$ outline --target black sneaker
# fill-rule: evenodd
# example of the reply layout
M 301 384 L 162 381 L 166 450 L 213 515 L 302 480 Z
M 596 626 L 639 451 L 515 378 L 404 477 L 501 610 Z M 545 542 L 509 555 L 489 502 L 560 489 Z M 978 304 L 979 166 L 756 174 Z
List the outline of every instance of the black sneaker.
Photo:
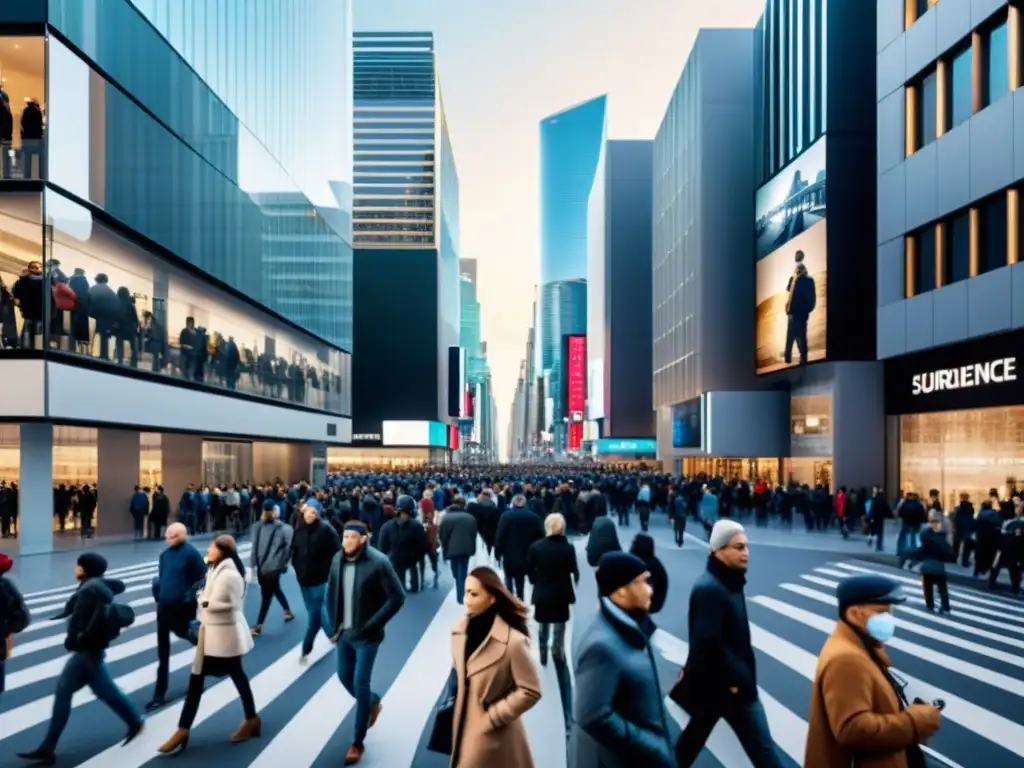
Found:
M 18 753 L 18 757 L 25 760 L 30 761 L 38 765 L 51 766 L 56 765 L 56 756 L 54 750 L 37 749 L 32 751 L 23 753 Z
M 126 746 L 130 743 L 143 731 L 144 725 L 144 721 L 141 719 L 129 727 L 126 736 L 121 745 L 122 746 Z

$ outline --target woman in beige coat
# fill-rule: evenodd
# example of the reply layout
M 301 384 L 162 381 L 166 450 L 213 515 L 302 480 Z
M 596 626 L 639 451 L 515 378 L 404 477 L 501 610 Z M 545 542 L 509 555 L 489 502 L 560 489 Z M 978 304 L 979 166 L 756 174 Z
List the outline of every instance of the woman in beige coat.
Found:
M 454 628 L 452 634 L 453 667 L 457 678 L 457 691 L 454 710 L 451 768 L 531 768 L 534 764 L 521 716 L 539 701 L 541 694 L 538 671 L 530 652 L 526 617 L 529 610 L 506 589 L 497 573 L 485 566 L 473 570 L 466 578 L 465 599 L 467 614 Z
M 184 751 L 188 743 L 190 730 L 198 710 L 206 676 L 229 677 L 237 688 L 246 719 L 230 739 L 234 744 L 260 735 L 261 722 L 256 712 L 250 684 L 242 665 L 242 656 L 252 649 L 253 641 L 244 617 L 245 568 L 239 557 L 235 541 L 230 535 L 220 535 L 210 544 L 206 559 L 209 566 L 204 587 L 198 595 L 200 627 L 196 652 L 186 698 L 179 720 L 179 728 L 158 751 L 167 754 Z

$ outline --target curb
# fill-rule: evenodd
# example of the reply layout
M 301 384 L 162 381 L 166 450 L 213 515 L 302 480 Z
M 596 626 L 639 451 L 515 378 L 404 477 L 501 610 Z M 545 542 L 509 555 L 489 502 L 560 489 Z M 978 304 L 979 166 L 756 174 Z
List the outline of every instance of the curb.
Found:
M 947 579 L 950 584 L 969 587 L 977 590 L 990 592 L 1014 599 L 1024 603 L 1024 597 L 1012 593 L 1008 583 L 998 582 L 993 590 L 989 588 L 987 576 L 983 577 L 975 577 L 960 573 L 947 572 Z M 875 555 L 868 554 L 855 557 L 854 559 L 869 563 L 888 566 L 899 569 L 899 556 L 887 554 Z

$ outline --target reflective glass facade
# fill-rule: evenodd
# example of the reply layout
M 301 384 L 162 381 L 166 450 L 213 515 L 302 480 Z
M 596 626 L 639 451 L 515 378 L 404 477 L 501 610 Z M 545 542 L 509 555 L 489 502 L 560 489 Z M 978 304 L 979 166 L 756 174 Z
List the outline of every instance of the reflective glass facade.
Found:
M 35 96 L 46 119 L 38 143 L 8 154 L 11 178 L 43 176 L 63 191 L 102 210 L 170 255 L 184 260 L 253 301 L 266 306 L 341 348 L 351 347 L 351 142 L 351 87 L 344 76 L 351 60 L 344 43 L 351 28 L 347 1 L 299 0 L 285 7 L 271 0 L 106 0 L 102 3 L 48 0 L 48 22 L 56 34 L 46 39 L 46 93 Z M 306 198 L 305 209 L 316 211 L 315 238 L 296 237 L 255 196 L 284 193 Z M 300 291 L 284 277 L 266 279 L 263 266 L 280 262 L 283 251 L 288 260 L 321 277 Z
M 553 418 L 556 427 L 560 425 L 561 420 L 564 415 L 562 376 L 562 340 L 565 335 L 586 334 L 587 326 L 587 283 L 585 279 L 559 281 L 543 285 L 541 289 L 541 325 L 550 338 L 555 340 L 555 349 L 551 355 L 550 382 L 549 396 L 553 402 Z
M 758 118 L 763 124 L 758 132 L 760 139 L 758 184 L 766 182 L 798 155 L 811 146 L 825 131 L 827 120 L 828 37 L 827 32 L 829 0 L 767 0 L 765 11 L 757 27 L 759 49 L 755 59 L 764 63 L 759 66 L 761 108 Z
M 436 139 L 442 124 L 434 59 L 433 36 L 428 32 L 356 32 L 353 43 L 354 105 L 355 216 L 353 228 L 356 247 L 435 247 L 439 234 L 436 230 L 439 224 L 435 203 L 437 177 L 435 173 Z

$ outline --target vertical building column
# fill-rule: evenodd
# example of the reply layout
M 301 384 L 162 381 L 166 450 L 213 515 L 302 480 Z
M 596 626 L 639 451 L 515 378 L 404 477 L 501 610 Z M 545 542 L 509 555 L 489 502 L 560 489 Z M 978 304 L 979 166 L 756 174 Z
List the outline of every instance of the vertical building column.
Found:
M 161 435 L 161 466 L 162 484 L 170 502 L 171 510 L 171 520 L 178 521 L 177 503 L 189 483 L 193 483 L 196 487 L 201 487 L 203 480 L 203 464 L 202 460 L 203 438 L 197 435 L 169 434 L 165 433 Z
M 53 426 L 48 423 L 22 423 L 20 427 L 20 440 L 18 544 L 20 554 L 27 555 L 52 552 L 53 548 Z
M 885 483 L 885 429 L 883 364 L 875 362 L 841 362 L 834 365 L 832 416 L 833 464 L 834 487 L 868 488 L 877 483 Z
M 1008 7 L 1008 21 L 1007 36 L 1008 54 L 1009 86 L 1011 91 L 1015 90 L 1022 85 L 1021 58 L 1021 9 L 1012 3 Z
M 129 510 L 129 503 L 134 488 L 140 481 L 140 435 L 138 431 L 102 429 L 98 430 L 97 448 L 98 458 L 98 501 L 97 528 L 99 536 L 123 536 L 133 532 L 133 523 Z
M 310 443 L 298 443 L 290 445 L 290 463 L 289 480 L 302 481 L 311 482 L 311 476 L 313 455 L 313 445 Z
M 1020 233 L 1019 229 L 1020 217 L 1020 193 L 1018 189 L 1008 189 L 1007 194 L 1007 264 L 1017 264 L 1020 250 Z
M 310 445 L 311 457 L 311 465 L 309 478 L 310 482 L 316 489 L 325 486 L 327 481 L 327 447 L 325 443 L 321 442 L 317 442 Z

